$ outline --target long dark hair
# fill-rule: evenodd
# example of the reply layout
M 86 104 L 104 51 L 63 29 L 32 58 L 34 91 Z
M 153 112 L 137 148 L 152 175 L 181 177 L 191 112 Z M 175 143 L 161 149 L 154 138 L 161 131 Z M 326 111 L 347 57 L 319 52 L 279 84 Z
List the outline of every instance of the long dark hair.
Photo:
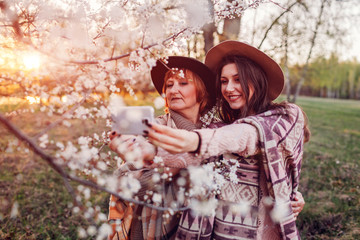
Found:
M 265 111 L 269 109 L 272 103 L 268 96 L 268 83 L 267 78 L 265 73 L 260 66 L 251 60 L 247 58 L 241 56 L 235 55 L 231 55 L 225 57 L 221 62 L 217 69 L 216 84 L 216 92 L 218 101 L 217 103 L 218 111 L 220 114 L 220 118 L 226 123 L 231 123 L 240 118 L 246 117 L 250 115 L 255 115 Z M 245 106 L 241 109 L 232 109 L 228 103 L 224 98 L 221 92 L 221 73 L 224 66 L 231 63 L 235 64 L 237 68 L 241 86 L 246 100 Z M 250 90 L 248 86 L 252 86 L 254 90 L 253 96 L 249 99 Z

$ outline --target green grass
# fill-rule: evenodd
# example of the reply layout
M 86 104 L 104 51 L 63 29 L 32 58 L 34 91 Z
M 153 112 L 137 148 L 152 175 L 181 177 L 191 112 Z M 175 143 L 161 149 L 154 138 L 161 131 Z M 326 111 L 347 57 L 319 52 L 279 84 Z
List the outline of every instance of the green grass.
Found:
M 91 225 L 99 225 L 91 219 L 84 219 L 83 213 L 75 214 L 69 204 L 73 204 L 74 200 L 68 192 L 64 185 L 62 177 L 49 167 L 44 160 L 40 158 L 32 152 L 28 153 L 24 152 L 23 144 L 18 144 L 12 153 L 6 151 L 6 146 L 9 141 L 16 139 L 1 127 L 0 132 L 1 136 L 0 141 L 0 233 L 0 239 L 77 239 L 77 231 L 78 227 L 86 228 Z M 74 120 L 69 121 L 73 124 L 70 128 L 60 125 L 49 131 L 49 140 L 63 141 L 75 141 L 79 136 L 86 135 L 91 135 L 96 132 L 100 134 L 105 130 L 110 130 L 105 125 L 105 120 L 95 122 L 91 120 L 86 121 Z M 23 113 L 18 116 L 11 117 L 11 121 L 17 126 L 31 136 L 33 136 L 57 118 L 56 116 L 50 117 L 43 113 L 35 111 L 35 114 L 27 113 Z M 105 193 L 101 193 L 92 191 L 92 197 L 82 204 L 90 203 L 93 206 L 99 206 L 107 214 L 109 194 Z M 10 218 L 11 209 L 15 201 L 19 206 L 19 210 L 16 218 Z M 54 147 L 46 149 L 47 153 L 52 154 Z M 72 183 L 75 189 L 78 184 Z
M 301 97 L 298 103 L 308 115 L 312 136 L 310 142 L 305 145 L 304 159 L 303 164 L 301 178 L 300 190 L 304 195 L 306 202 L 305 208 L 298 218 L 298 225 L 302 233 L 303 239 L 359 239 L 360 235 L 360 172 L 359 168 L 360 152 L 360 101 L 326 99 Z
M 302 168 L 300 190 L 305 198 L 306 204 L 297 221 L 303 239 L 360 239 L 360 172 L 359 168 L 360 152 L 360 101 L 340 100 L 300 97 L 298 103 L 308 115 L 312 136 L 309 143 L 305 145 L 304 159 Z M 40 159 L 32 153 L 25 153 L 19 150 L 12 153 L 6 153 L 4 145 L 13 138 L 0 126 L 0 203 L 0 220 L 0 239 L 76 239 L 76 230 L 80 226 L 86 229 L 91 223 L 80 215 L 74 214 L 68 205 L 73 200 L 65 188 L 62 179 Z M 95 132 L 100 133 L 106 128 L 104 122 L 82 121 L 71 120 L 73 125 L 69 128 L 63 126 L 59 126 L 49 132 L 50 139 L 55 139 L 63 141 L 74 140 L 81 135 L 91 134 Z M 34 134 L 51 122 L 51 118 L 40 112 L 34 114 L 24 113 L 18 117 L 14 116 L 11 120 L 27 133 Z M 91 202 L 94 206 L 98 205 L 107 213 L 108 194 L 93 192 Z M 19 205 L 19 216 L 13 219 L 9 218 L 10 209 L 15 200 Z

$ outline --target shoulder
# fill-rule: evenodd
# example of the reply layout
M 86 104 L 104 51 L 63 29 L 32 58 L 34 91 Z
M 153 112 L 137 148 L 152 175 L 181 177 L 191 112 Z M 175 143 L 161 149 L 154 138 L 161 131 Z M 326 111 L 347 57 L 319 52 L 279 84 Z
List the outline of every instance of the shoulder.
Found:
M 286 103 L 285 106 L 287 110 L 287 111 L 292 112 L 302 112 L 301 108 L 297 105 L 293 103 Z
M 296 120 L 297 121 L 304 121 L 304 116 L 305 114 L 301 107 L 293 103 L 287 103 L 286 106 L 286 110 L 290 116 L 293 116 Z
M 269 110 L 269 113 L 264 115 L 273 115 L 274 113 L 282 115 L 286 118 L 287 117 L 289 117 L 295 121 L 300 121 L 304 119 L 304 112 L 301 108 L 301 107 L 293 103 L 290 103 L 285 101 L 277 104 L 275 104 L 273 105 L 271 110 Z

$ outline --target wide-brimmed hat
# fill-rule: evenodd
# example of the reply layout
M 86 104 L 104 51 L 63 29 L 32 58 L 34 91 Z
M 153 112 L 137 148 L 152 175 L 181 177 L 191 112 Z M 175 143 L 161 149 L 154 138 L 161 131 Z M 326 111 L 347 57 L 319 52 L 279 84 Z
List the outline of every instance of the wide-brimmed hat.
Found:
M 279 96 L 283 89 L 284 85 L 284 75 L 282 70 L 278 64 L 271 58 L 263 52 L 254 47 L 242 42 L 229 40 L 220 43 L 209 50 L 206 56 L 205 60 L 205 64 L 216 74 L 217 68 L 221 62 L 224 57 L 232 55 L 237 55 L 242 56 L 248 58 L 259 65 L 263 70 L 267 76 L 268 84 L 268 95 L 271 100 L 275 99 Z
M 180 69 L 182 68 L 187 69 L 195 73 L 200 77 L 204 84 L 208 92 L 209 96 L 214 96 L 215 99 L 215 76 L 211 70 L 207 66 L 201 62 L 193 58 L 186 57 L 180 56 L 171 56 L 167 58 L 167 63 L 161 60 L 157 60 L 156 65 L 152 68 L 151 73 L 151 78 L 154 85 L 159 94 L 162 94 L 163 87 L 165 74 L 171 69 L 175 68 Z

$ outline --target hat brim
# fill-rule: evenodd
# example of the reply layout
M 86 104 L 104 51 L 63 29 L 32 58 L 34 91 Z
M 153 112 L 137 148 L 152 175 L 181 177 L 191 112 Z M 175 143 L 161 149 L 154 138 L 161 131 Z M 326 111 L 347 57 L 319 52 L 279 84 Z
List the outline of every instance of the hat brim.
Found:
M 151 73 L 151 78 L 154 85 L 156 89 L 161 96 L 163 90 L 164 80 L 165 75 L 170 69 L 175 68 L 181 69 L 182 68 L 187 69 L 195 73 L 200 77 L 204 84 L 210 97 L 213 96 L 215 99 L 215 76 L 211 70 L 207 66 L 201 62 L 195 59 L 187 57 L 179 56 L 170 56 L 167 61 L 166 67 L 164 61 L 157 60 L 156 65 L 152 68 Z
M 258 64 L 262 68 L 265 73 L 267 77 L 268 83 L 268 95 L 271 100 L 276 99 L 281 93 L 284 87 L 284 75 L 282 70 L 280 66 L 271 58 L 263 52 L 254 47 L 242 42 L 229 40 L 220 43 L 209 50 L 206 56 L 205 60 L 205 64 L 216 74 L 217 67 L 218 67 L 224 57 L 231 55 L 237 55 L 242 56 L 248 58 Z

